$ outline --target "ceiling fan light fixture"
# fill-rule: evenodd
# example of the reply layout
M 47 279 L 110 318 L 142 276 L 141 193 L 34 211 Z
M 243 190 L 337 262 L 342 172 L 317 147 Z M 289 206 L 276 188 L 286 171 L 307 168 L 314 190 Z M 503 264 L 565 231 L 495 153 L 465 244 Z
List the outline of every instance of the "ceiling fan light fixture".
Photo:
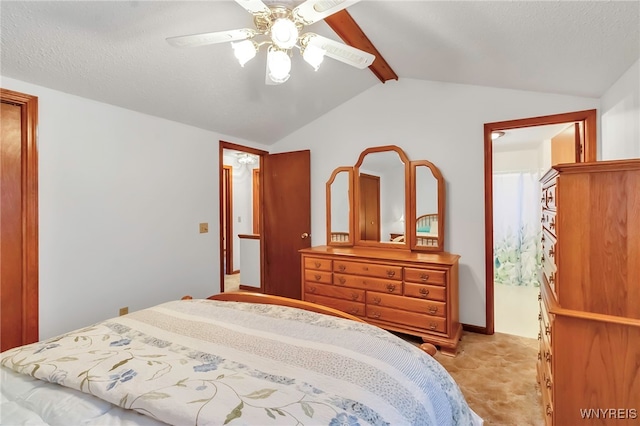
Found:
M 326 51 L 325 50 L 314 45 L 307 45 L 304 49 L 302 53 L 303 59 L 314 68 L 316 72 L 323 61 L 324 57 Z
M 279 18 L 274 21 L 271 27 L 271 39 L 274 44 L 281 49 L 289 49 L 295 46 L 299 35 L 298 29 L 295 23 L 291 19 L 285 18 Z
M 267 53 L 267 65 L 269 77 L 274 83 L 283 83 L 287 81 L 290 75 L 291 65 L 291 60 L 286 51 L 280 50 L 270 46 Z
M 250 60 L 255 57 L 258 49 L 255 43 L 251 40 L 246 40 L 238 42 L 232 42 L 231 44 L 234 51 L 234 55 L 239 62 L 242 68 Z

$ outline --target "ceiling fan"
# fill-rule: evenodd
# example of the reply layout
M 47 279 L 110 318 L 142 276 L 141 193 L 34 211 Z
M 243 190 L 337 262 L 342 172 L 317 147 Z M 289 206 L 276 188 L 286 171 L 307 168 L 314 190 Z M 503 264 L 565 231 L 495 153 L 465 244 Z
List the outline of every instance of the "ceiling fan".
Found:
M 289 79 L 291 67 L 291 53 L 293 48 L 298 48 L 304 60 L 317 70 L 326 56 L 358 68 L 363 69 L 371 65 L 375 59 L 374 55 L 356 48 L 310 32 L 302 33 L 304 27 L 319 21 L 356 3 L 361 0 L 307 0 L 292 9 L 281 5 L 268 6 L 261 0 L 234 0 L 254 16 L 255 29 L 240 29 L 172 37 L 166 38 L 167 42 L 176 47 L 193 47 L 227 42 L 231 42 L 235 56 L 242 67 L 256 55 L 261 46 L 267 45 L 267 61 L 266 80 L 267 84 L 281 84 Z

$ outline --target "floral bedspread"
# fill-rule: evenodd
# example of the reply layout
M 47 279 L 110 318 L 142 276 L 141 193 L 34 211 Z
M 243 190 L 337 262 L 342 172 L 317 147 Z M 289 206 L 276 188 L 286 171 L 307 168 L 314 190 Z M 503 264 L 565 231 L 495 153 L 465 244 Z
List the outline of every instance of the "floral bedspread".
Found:
M 2 352 L 1 365 L 17 372 L 88 393 L 127 409 L 131 409 L 166 423 L 180 425 L 230 424 L 265 425 L 272 424 L 349 426 L 362 425 L 472 425 L 475 419 L 452 378 L 436 361 L 416 347 L 385 331 L 370 325 L 286 307 L 205 300 L 187 300 L 170 302 L 109 320 L 44 341 Z

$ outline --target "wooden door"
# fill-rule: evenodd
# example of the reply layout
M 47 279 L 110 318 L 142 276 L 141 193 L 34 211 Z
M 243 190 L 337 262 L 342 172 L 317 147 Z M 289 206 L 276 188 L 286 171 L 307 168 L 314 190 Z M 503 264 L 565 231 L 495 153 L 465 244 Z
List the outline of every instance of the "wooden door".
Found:
M 581 153 L 583 157 L 582 140 L 581 123 L 571 123 L 566 129 L 551 138 L 551 164 L 555 165 L 563 163 L 571 163 L 584 161 L 581 158 Z
M 263 176 L 263 206 L 262 223 L 263 247 L 262 256 L 264 293 L 297 299 L 301 299 L 301 258 L 299 250 L 311 246 L 310 230 L 311 226 L 310 183 L 310 150 L 264 155 L 261 172 Z
M 381 241 L 380 236 L 380 178 L 376 176 L 364 174 L 360 174 L 359 178 L 360 182 L 360 210 L 359 214 L 360 232 L 360 240 Z
M 35 134 L 37 115 L 37 98 L 27 95 L 2 89 L 0 93 L 1 97 L 0 175 L 0 308 L 2 313 L 0 324 L 0 350 L 2 351 L 38 340 L 38 279 L 37 202 L 37 161 L 35 139 Z

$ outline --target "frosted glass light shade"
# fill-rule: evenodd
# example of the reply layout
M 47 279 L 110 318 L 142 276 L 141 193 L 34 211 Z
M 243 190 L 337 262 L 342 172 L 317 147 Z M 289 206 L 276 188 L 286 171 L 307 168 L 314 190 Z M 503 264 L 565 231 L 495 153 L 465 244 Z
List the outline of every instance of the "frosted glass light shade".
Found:
M 323 61 L 325 53 L 325 50 L 313 45 L 307 45 L 304 49 L 303 55 L 303 59 L 313 67 L 316 72 Z
M 269 78 L 276 83 L 283 83 L 289 79 L 291 67 L 291 60 L 286 52 L 270 47 L 267 54 L 267 63 Z
M 256 56 L 257 49 L 253 41 L 249 40 L 246 40 L 238 42 L 232 42 L 231 44 L 234 51 L 234 55 L 238 60 L 242 68 L 250 60 Z
M 271 29 L 271 39 L 276 46 L 282 49 L 290 49 L 296 44 L 299 34 L 298 30 L 294 22 L 289 19 L 284 18 L 280 18 L 273 23 Z

